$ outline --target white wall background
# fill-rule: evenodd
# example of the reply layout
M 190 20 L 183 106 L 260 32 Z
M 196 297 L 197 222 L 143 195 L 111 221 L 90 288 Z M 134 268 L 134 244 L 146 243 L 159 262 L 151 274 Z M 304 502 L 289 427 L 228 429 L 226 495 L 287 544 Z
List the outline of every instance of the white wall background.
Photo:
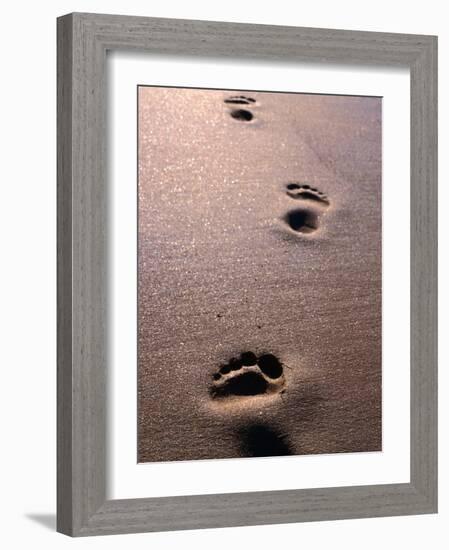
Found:
M 84 11 L 166 17 L 411 33 L 438 34 L 440 55 L 440 200 L 441 240 L 449 229 L 449 216 L 445 215 L 445 201 L 449 199 L 447 153 L 449 142 L 447 125 L 449 88 L 449 35 L 444 3 L 436 0 L 426 2 L 379 0 L 369 3 L 352 0 L 320 0 L 311 3 L 280 0 L 273 2 L 227 0 L 223 2 L 168 0 L 153 2 L 134 0 L 110 2 L 95 0 L 28 2 L 18 0 L 4 5 L 2 9 L 0 111 L 1 158 L 0 233 L 1 244 L 0 295 L 1 391 L 0 399 L 1 445 L 0 464 L 1 538 L 4 548 L 40 547 L 44 548 L 120 548 L 125 544 L 137 548 L 215 548 L 242 547 L 246 544 L 262 549 L 280 545 L 319 550 L 329 547 L 366 550 L 398 544 L 409 549 L 446 547 L 449 503 L 447 419 L 449 415 L 449 375 L 443 367 L 449 363 L 449 353 L 443 347 L 447 327 L 448 289 L 441 283 L 440 425 L 440 514 L 432 516 L 375 519 L 153 534 L 132 535 L 71 540 L 54 532 L 55 516 L 55 232 L 55 94 L 56 16 L 73 11 Z M 447 279 L 448 247 L 441 247 L 440 281 Z

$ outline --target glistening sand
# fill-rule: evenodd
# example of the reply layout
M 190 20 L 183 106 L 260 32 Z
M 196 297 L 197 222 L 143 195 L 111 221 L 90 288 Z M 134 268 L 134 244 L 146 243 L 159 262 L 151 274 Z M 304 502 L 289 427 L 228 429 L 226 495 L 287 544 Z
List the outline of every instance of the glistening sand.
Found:
M 375 451 L 381 449 L 381 100 L 376 98 L 139 87 L 139 98 L 138 397 L 138 462 L 269 455 Z M 216 370 L 244 351 L 274 354 L 284 365 L 282 384 L 261 395 L 215 397 L 212 391 Z M 288 213 L 302 207 L 316 214 L 317 231 L 299 234 L 290 228 Z M 288 183 L 306 184 L 326 194 L 330 205 L 297 200 L 287 194 Z M 242 94 L 257 100 L 245 106 L 225 103 L 226 98 Z M 253 114 L 252 121 L 231 117 L 232 109 L 241 108 Z

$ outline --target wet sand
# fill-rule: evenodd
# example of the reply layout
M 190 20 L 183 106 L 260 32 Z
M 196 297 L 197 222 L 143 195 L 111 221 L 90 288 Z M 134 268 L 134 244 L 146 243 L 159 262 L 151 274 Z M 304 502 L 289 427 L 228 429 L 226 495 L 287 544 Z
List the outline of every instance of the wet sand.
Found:
M 381 451 L 381 99 L 373 98 L 139 87 L 138 412 L 138 462 L 300 454 Z

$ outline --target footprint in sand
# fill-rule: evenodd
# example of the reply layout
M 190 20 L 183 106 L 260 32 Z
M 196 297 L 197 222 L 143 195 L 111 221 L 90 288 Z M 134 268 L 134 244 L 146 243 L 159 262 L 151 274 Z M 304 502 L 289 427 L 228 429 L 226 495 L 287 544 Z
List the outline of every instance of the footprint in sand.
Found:
M 284 369 L 280 360 L 274 354 L 263 354 L 257 357 L 255 353 L 248 351 L 241 354 L 239 358 L 233 358 L 226 364 L 221 366 L 213 376 L 213 383 L 211 389 L 211 396 L 214 398 L 221 398 L 233 396 L 254 396 L 264 394 L 272 394 L 281 391 L 285 384 Z
M 256 104 L 256 100 L 252 97 L 240 95 L 232 96 L 224 100 L 224 103 L 232 105 L 243 105 L 250 106 Z M 250 122 L 254 117 L 253 113 L 249 109 L 239 108 L 235 108 L 230 111 L 230 116 L 236 120 L 246 122 Z
M 284 218 L 284 220 L 293 231 L 305 234 L 314 232 L 318 229 L 320 217 L 330 204 L 327 196 L 316 188 L 310 186 L 306 184 L 290 183 L 286 186 L 286 193 L 291 199 L 305 203 L 301 207 L 288 211 Z

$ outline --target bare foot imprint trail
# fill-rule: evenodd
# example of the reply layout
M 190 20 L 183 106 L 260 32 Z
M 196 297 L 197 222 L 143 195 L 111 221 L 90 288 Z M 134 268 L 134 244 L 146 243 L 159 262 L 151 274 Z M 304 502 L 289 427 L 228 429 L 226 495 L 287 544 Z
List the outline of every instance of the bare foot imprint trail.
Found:
M 285 384 L 284 367 L 280 360 L 274 355 L 270 353 L 266 353 L 259 356 L 250 351 L 241 352 L 240 358 L 233 358 L 226 364 L 221 366 L 213 376 L 213 383 L 211 387 L 210 392 L 212 398 L 223 398 L 233 396 L 254 396 L 266 394 L 273 394 L 281 391 Z
M 381 257 L 382 105 L 381 98 L 278 92 L 245 88 L 223 89 L 176 88 L 143 85 L 138 87 L 138 144 L 137 387 L 137 462 L 189 461 L 370 451 L 382 449 L 381 366 Z M 266 471 L 260 483 L 274 477 Z

